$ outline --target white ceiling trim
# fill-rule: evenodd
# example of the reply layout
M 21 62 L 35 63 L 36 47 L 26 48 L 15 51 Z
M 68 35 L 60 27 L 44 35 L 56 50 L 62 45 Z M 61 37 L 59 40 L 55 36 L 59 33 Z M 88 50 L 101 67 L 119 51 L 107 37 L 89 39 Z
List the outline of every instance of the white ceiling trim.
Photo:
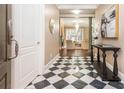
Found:
M 68 17 L 66 18 L 71 17 L 75 17 L 73 18 L 80 17 L 78 18 L 83 17 L 95 17 L 95 14 L 79 14 L 78 16 L 73 14 L 62 14 L 58 17 L 62 18 L 63 17 Z
M 55 6 L 59 7 L 57 8 L 60 9 L 96 9 L 98 6 L 98 4 L 59 4 Z

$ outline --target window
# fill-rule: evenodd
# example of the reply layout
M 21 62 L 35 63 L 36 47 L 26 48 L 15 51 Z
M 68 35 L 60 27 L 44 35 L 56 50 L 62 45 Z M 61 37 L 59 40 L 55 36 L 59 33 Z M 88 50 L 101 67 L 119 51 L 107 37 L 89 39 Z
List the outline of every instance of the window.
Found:
M 83 34 L 82 36 L 83 32 L 82 34 L 82 29 L 80 29 L 76 31 L 76 29 L 72 28 L 66 28 L 66 40 L 71 40 L 72 41 L 79 42 L 79 44 L 82 40 L 82 38 Z

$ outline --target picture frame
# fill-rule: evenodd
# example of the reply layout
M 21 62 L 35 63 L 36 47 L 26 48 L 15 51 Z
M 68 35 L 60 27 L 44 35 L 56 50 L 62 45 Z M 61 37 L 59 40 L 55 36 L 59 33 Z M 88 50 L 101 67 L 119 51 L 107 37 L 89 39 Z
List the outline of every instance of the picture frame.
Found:
M 102 38 L 107 39 L 118 39 L 119 35 L 119 27 L 118 29 L 119 23 L 119 5 L 113 5 L 102 15 L 101 22 L 101 34 Z

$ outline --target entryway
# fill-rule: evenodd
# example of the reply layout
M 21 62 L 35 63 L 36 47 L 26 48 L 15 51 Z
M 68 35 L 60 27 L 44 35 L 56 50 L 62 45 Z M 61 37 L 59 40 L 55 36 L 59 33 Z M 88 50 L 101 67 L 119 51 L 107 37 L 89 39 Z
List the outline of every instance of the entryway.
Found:
M 0 88 L 10 88 L 41 89 L 114 89 L 118 88 L 120 89 L 124 88 L 124 84 L 122 82 L 102 81 L 102 80 L 92 64 L 91 63 L 90 52 L 92 41 L 92 31 L 96 31 L 97 29 L 93 27 L 93 21 L 95 14 L 95 10 L 99 5 L 88 5 L 91 9 L 87 9 L 87 5 L 75 5 L 81 8 L 78 10 L 72 10 L 74 5 L 69 5 L 72 9 L 63 10 L 67 5 L 38 5 L 14 5 L 0 5 L 0 12 L 1 10 L 0 19 L 0 33 Z M 98 40 L 98 33 L 94 33 L 94 39 Z M 73 16 L 70 12 L 69 11 L 73 11 Z M 60 32 L 59 29 L 59 21 L 60 23 Z M 84 12 L 88 14 L 84 15 Z M 84 11 L 82 11 L 83 7 Z M 86 9 L 85 11 L 84 6 Z M 80 11 L 80 16 L 79 14 Z M 11 66 L 11 71 L 10 69 Z

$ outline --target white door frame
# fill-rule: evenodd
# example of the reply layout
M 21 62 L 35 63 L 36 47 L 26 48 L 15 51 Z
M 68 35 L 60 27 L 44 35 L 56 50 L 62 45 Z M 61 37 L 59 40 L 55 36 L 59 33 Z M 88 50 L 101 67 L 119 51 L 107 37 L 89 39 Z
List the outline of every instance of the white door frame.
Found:
M 45 66 L 45 19 L 44 21 L 45 17 L 44 11 L 45 5 L 38 5 L 39 7 L 38 11 L 41 13 L 39 14 L 41 15 L 36 16 L 40 18 L 38 19 L 42 21 L 38 21 L 39 25 L 38 23 L 39 27 L 38 25 L 39 35 L 38 33 L 39 40 L 38 41 L 39 45 L 39 49 L 37 50 L 39 50 L 39 54 L 38 57 L 39 55 L 38 63 L 37 63 L 39 67 L 38 68 L 37 76 L 38 75 L 43 73 L 45 69 L 44 70 Z M 17 58 L 13 60 L 12 59 L 11 70 L 11 88 L 19 88 L 20 86 L 18 84 L 17 80 L 19 76 L 19 75 L 16 70 L 18 68 L 15 64 L 15 62 L 19 62 L 17 60 L 19 59 Z M 13 16 L 17 14 L 16 13 L 15 8 L 19 6 L 17 5 L 12 5 L 12 20 L 13 20 L 15 16 Z M 18 39 L 17 34 L 20 34 L 15 30 L 14 29 L 16 28 L 12 28 L 14 37 L 17 41 Z M 40 12 L 41 10 L 43 12 Z M 13 47 L 12 50 L 13 52 Z M 12 54 L 13 56 L 13 53 Z
M 40 13 L 43 13 L 39 16 L 41 19 L 40 23 L 41 22 L 39 25 L 41 33 L 40 31 L 39 35 L 39 40 L 40 44 L 39 51 L 41 51 L 39 55 L 39 76 L 41 73 L 42 75 L 45 70 L 45 5 L 42 4 L 41 7 L 43 7 L 39 9 L 42 9 L 39 11 L 43 11 Z

